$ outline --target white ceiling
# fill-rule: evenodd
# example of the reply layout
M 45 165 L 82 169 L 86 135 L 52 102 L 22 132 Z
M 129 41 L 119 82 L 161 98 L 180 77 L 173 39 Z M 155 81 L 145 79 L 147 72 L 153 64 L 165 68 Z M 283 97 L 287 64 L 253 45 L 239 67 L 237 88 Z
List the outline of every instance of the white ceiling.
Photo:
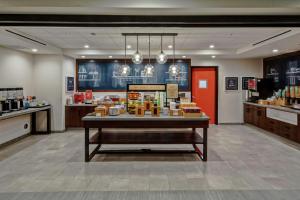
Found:
M 86 0 L 30 0 L 25 1 L 15 0 L 0 0 L 0 13 L 16 13 L 39 14 L 97 14 L 120 15 L 222 15 L 226 14 L 231 15 L 239 14 L 258 15 L 285 15 L 300 14 L 300 4 L 299 0 L 150 0 Z
M 74 57 L 79 57 L 82 55 L 93 57 L 106 57 L 112 54 L 115 58 L 124 56 L 124 38 L 120 33 L 178 33 L 176 40 L 176 55 L 194 56 L 195 55 L 207 57 L 212 55 L 216 55 L 220 58 L 259 58 L 273 56 L 272 49 L 277 48 L 282 53 L 298 50 L 300 50 L 300 28 L 70 28 L 48 27 L 0 27 L 0 45 L 23 51 L 30 52 L 32 48 L 37 48 L 39 53 L 44 54 L 62 53 Z M 158 54 L 160 47 L 160 37 L 151 37 L 151 54 Z M 47 44 L 46 46 L 40 45 L 31 41 L 6 32 L 7 29 L 18 33 Z M 140 37 L 140 49 L 144 55 L 148 53 L 148 37 Z M 288 33 L 256 46 L 252 46 L 255 43 L 281 33 L 288 30 L 293 30 Z M 172 37 L 165 37 L 163 45 L 164 49 L 169 55 L 173 52 L 166 47 L 172 43 Z M 133 48 L 127 53 L 131 54 L 136 48 L 136 37 L 128 37 L 127 44 L 131 44 Z M 82 48 L 85 44 L 89 44 L 91 48 L 87 49 Z M 215 44 L 214 50 L 209 48 L 209 44 Z M 95 35 L 90 34 L 95 32 Z

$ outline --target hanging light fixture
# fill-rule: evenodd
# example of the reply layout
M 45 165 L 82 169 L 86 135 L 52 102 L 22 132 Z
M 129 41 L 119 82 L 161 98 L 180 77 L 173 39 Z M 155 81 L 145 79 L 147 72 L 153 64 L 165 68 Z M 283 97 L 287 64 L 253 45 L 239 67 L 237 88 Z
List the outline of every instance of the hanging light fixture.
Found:
M 137 36 L 137 50 L 133 55 L 132 59 L 133 63 L 137 64 L 141 64 L 143 60 L 143 56 L 142 55 L 139 51 L 139 46 L 138 33 Z
M 161 34 L 161 51 L 156 57 L 157 62 L 160 64 L 165 64 L 167 61 L 167 55 L 164 53 L 162 48 L 163 44 L 163 38 L 162 40 L 163 36 Z
M 125 55 L 124 64 L 120 66 L 120 71 L 118 72 L 122 75 L 120 76 L 128 76 L 130 73 L 130 66 L 126 64 L 127 54 L 127 38 L 125 34 L 125 49 L 124 47 L 125 51 Z
M 169 73 L 173 76 L 175 76 L 179 74 L 180 73 L 180 69 L 178 65 L 176 64 L 175 63 L 175 36 L 173 36 L 173 64 L 169 66 Z
M 149 35 L 148 50 L 149 61 L 147 65 L 145 66 L 144 70 L 145 76 L 148 76 L 152 77 L 154 72 L 154 66 L 149 62 L 151 61 L 150 56 L 151 56 L 150 53 L 150 33 Z

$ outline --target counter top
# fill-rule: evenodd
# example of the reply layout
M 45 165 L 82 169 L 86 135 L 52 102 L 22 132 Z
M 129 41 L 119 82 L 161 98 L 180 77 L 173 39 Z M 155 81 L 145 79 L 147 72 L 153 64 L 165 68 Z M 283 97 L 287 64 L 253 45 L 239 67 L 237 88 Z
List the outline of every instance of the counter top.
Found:
M 143 121 L 147 120 L 152 121 L 193 121 L 205 121 L 209 120 L 209 117 L 208 116 L 198 117 L 190 117 L 176 116 L 172 116 L 162 115 L 158 117 L 153 117 L 150 115 L 146 115 L 143 117 L 139 117 L 134 115 L 126 114 L 122 114 L 118 116 L 111 116 L 99 117 L 88 115 L 82 118 L 82 121 Z
M 2 116 L 0 116 L 0 120 L 4 120 L 10 118 L 17 117 L 23 115 L 29 114 L 40 111 L 46 110 L 50 108 L 51 108 L 50 104 L 49 106 L 46 106 L 34 108 L 29 108 L 24 110 L 9 112 L 11 113 L 2 113 Z
M 91 104 L 71 104 L 69 105 L 64 105 L 67 107 L 73 107 L 84 106 L 88 106 L 95 107 L 99 105 Z
M 244 102 L 244 104 L 252 105 L 261 107 L 270 108 L 283 111 L 288 112 L 300 114 L 300 110 L 298 110 L 282 106 L 270 105 L 264 105 L 256 103 L 248 102 Z

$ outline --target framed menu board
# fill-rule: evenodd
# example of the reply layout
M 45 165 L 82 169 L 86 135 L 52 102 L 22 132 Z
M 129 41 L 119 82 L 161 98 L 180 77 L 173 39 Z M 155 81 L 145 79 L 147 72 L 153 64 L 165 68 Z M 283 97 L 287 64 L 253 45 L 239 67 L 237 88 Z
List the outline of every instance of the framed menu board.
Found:
M 167 99 L 177 99 L 178 97 L 178 84 L 167 84 L 167 89 L 166 87 L 167 93 Z
M 225 77 L 225 90 L 229 91 L 233 91 L 238 90 L 238 77 Z
M 105 59 L 76 59 L 76 87 L 79 91 L 92 90 L 96 92 L 103 92 L 126 91 L 127 84 L 178 84 L 179 90 L 182 91 L 190 91 L 190 82 L 191 72 L 190 67 L 191 59 L 186 59 L 174 60 L 180 69 L 177 74 L 173 74 L 169 72 L 169 66 L 174 63 L 169 59 L 168 63 L 163 64 L 159 64 L 153 59 L 149 60 L 154 67 L 154 71 L 152 75 L 147 75 L 145 69 L 145 65 L 149 63 L 145 58 L 144 63 L 139 64 L 135 64 L 128 60 L 127 63 L 129 66 L 128 74 L 122 74 L 122 66 L 124 63 L 123 59 L 112 60 L 112 59 L 107 60 Z
M 296 52 L 294 52 L 264 59 L 263 63 L 264 65 L 264 78 L 268 78 L 272 79 L 274 84 L 275 90 L 282 89 L 289 85 L 290 86 L 300 86 L 300 51 Z
M 242 77 L 242 89 L 244 90 L 248 90 L 248 81 L 254 79 L 254 77 Z

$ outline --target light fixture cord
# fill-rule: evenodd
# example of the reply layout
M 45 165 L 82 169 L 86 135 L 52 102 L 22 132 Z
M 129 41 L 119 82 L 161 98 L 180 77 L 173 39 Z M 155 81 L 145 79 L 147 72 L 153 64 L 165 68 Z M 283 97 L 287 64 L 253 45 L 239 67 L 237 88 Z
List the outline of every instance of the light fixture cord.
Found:
M 173 36 L 173 66 L 175 63 L 175 36 Z
M 126 65 L 127 51 L 127 36 L 125 34 L 125 62 L 124 60 L 125 64 Z
M 139 52 L 139 42 L 138 33 L 137 36 L 137 52 Z
M 162 47 L 163 41 L 163 36 L 161 34 L 161 53 L 163 53 Z
M 150 33 L 149 36 L 149 42 L 148 40 L 149 46 L 148 52 L 149 54 L 149 65 L 150 63 Z

